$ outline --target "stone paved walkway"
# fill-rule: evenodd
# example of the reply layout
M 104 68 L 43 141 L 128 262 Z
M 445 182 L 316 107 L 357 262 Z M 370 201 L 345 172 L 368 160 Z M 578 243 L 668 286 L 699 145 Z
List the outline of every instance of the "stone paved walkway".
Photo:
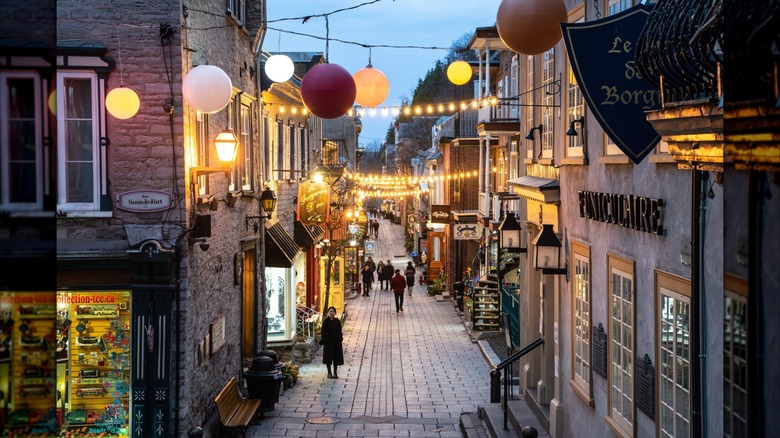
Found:
M 414 287 L 413 295 L 405 297 L 404 312 L 396 314 L 392 292 L 374 289 L 369 297 L 357 297 L 347 301 L 348 316 L 344 326 L 345 365 L 339 368 L 339 379 L 328 379 L 319 352 L 312 363 L 300 366 L 300 383 L 282 394 L 273 411 L 265 414 L 262 424 L 250 426 L 247 437 L 289 436 L 294 437 L 460 437 L 459 420 L 461 412 L 475 412 L 489 401 L 489 368 L 477 345 L 472 343 L 455 309 L 449 301 L 438 302 L 427 294 L 424 285 Z M 375 261 L 390 259 L 397 269 L 403 269 L 409 259 L 405 254 L 403 228 L 381 219 Z

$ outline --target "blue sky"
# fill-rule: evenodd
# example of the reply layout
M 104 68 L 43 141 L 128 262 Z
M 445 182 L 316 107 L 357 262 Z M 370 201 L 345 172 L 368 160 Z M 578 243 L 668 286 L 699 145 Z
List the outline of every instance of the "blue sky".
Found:
M 457 0 L 380 0 L 380 1 L 350 10 L 331 14 L 328 19 L 329 37 L 374 46 L 382 45 L 438 47 L 449 48 L 454 40 L 477 28 L 494 25 L 500 0 L 467 1 Z M 312 17 L 304 24 L 301 20 L 273 22 L 274 20 L 323 14 L 369 2 L 373 0 L 267 0 L 268 27 L 323 37 L 322 40 L 269 29 L 262 48 L 270 52 L 301 51 L 325 52 L 326 21 L 324 17 Z M 434 64 L 446 55 L 446 50 L 408 49 L 373 47 L 371 51 L 371 63 L 388 77 L 391 91 L 382 106 L 400 105 L 402 95 L 410 98 L 417 83 Z M 339 64 L 353 74 L 368 64 L 369 49 L 356 45 L 330 41 L 328 48 L 329 62 Z M 374 141 L 382 142 L 392 117 L 364 116 L 360 142 L 367 147 Z

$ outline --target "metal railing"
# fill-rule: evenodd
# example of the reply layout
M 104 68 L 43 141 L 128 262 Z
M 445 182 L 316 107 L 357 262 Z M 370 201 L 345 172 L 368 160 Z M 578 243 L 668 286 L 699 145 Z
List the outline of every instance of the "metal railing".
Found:
M 322 317 L 321 313 L 309 307 L 297 307 L 297 313 L 296 330 L 297 334 L 307 337 L 307 338 L 315 336 L 318 322 L 321 321 Z
M 501 402 L 503 413 L 503 430 L 508 430 L 507 419 L 508 421 L 507 411 L 508 407 L 507 403 L 508 399 L 510 380 L 510 376 L 509 371 L 514 362 L 530 352 L 544 343 L 541 337 L 501 362 L 490 372 L 491 378 L 491 403 Z M 501 398 L 501 373 L 502 369 L 504 373 L 503 380 L 503 388 L 504 396 Z

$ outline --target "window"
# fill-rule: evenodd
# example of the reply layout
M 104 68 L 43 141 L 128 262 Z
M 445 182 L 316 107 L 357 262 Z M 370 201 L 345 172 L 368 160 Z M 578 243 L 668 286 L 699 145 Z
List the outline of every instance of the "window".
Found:
M 253 190 L 252 153 L 254 149 L 252 119 L 252 105 L 242 100 L 240 106 L 240 110 L 238 131 L 239 149 L 236 155 L 236 170 L 238 175 L 236 179 L 240 185 L 241 190 Z
M 297 163 L 296 165 L 297 160 L 296 153 L 297 153 L 296 134 L 295 122 L 291 120 L 288 122 L 289 142 L 289 153 L 288 155 L 289 159 L 288 170 L 289 168 L 288 177 L 291 181 L 296 177 Z
M 534 81 L 534 57 L 529 55 L 526 59 L 526 69 L 525 114 L 526 125 L 529 130 L 535 125 L 534 120 L 535 91 L 531 91 L 535 88 Z M 526 158 L 526 162 L 533 162 L 534 158 L 534 148 L 535 142 L 531 140 L 525 140 L 527 149 Z
M 609 318 L 608 355 L 610 362 L 608 373 L 608 398 L 607 423 L 614 432 L 621 436 L 631 436 L 633 431 L 634 415 L 634 269 L 633 262 L 608 253 L 608 281 L 609 289 L 608 312 Z
M 723 337 L 724 346 L 723 350 L 724 380 L 724 437 L 742 437 L 747 436 L 748 408 L 748 381 L 747 377 L 748 367 L 748 319 L 747 282 L 727 275 L 725 281 Z
M 14 71 L 0 73 L 0 147 L 0 211 L 41 210 L 43 206 L 42 133 L 42 95 L 39 74 L 35 72 Z
M 245 16 L 246 12 L 245 5 L 245 0 L 227 0 L 227 8 L 226 13 L 236 21 L 237 23 L 242 24 L 245 22 Z
M 688 280 L 656 270 L 655 277 L 656 287 L 658 334 L 659 338 L 657 363 L 658 377 L 658 413 L 657 426 L 661 437 L 683 437 L 690 436 L 690 418 L 691 414 L 690 387 L 691 372 L 690 359 L 690 340 L 691 336 L 690 317 L 691 312 L 690 285 Z
M 567 99 L 566 106 L 567 115 L 566 120 L 566 130 L 571 125 L 572 121 L 584 118 L 585 112 L 585 107 L 582 92 L 573 73 L 573 70 L 570 65 L 567 69 L 566 98 Z M 584 150 L 583 143 L 586 134 L 584 130 L 584 121 L 583 123 L 574 125 L 578 135 L 574 136 L 566 135 L 566 157 L 583 157 Z M 578 8 L 575 16 L 569 17 L 576 23 L 580 23 L 584 22 L 584 8 Z
M 300 123 L 297 130 L 298 134 L 298 142 L 300 150 L 298 164 L 298 170 L 308 170 L 308 164 L 307 143 L 304 129 L 302 123 Z M 297 176 L 301 177 L 302 173 Z
M 628 9 L 632 6 L 632 0 L 608 0 L 608 15 L 614 15 L 620 12 L 624 11 Z
M 197 165 L 205 167 L 209 166 L 209 154 L 208 156 L 209 144 L 208 115 L 199 113 L 196 116 L 196 124 L 197 160 Z M 197 183 L 198 191 L 197 195 L 204 195 L 208 194 L 208 175 L 199 175 Z
M 553 157 L 554 137 L 553 133 L 554 123 L 554 100 L 556 92 L 554 81 L 555 68 L 554 64 L 555 50 L 553 47 L 542 55 L 542 88 L 543 92 L 542 103 L 542 132 L 540 133 L 541 141 L 541 158 L 551 159 Z
M 271 124 L 268 113 L 264 112 L 263 117 L 263 172 L 264 170 L 263 178 L 264 182 L 271 179 L 272 171 L 271 172 L 272 156 L 272 140 Z
M 591 335 L 591 291 L 590 248 L 583 244 L 572 242 L 573 266 L 572 299 L 572 328 L 573 332 L 572 339 L 572 386 L 577 394 L 589 404 L 593 403 L 591 384 L 591 347 L 590 343 Z
M 276 132 L 276 137 L 277 141 L 275 150 L 274 152 L 276 156 L 276 169 L 273 173 L 275 180 L 279 180 L 283 178 L 282 170 L 284 169 L 284 156 L 285 144 L 284 139 L 285 133 L 284 129 L 283 120 L 277 115 Z
M 101 158 L 99 122 L 99 113 L 100 103 L 97 76 L 95 72 L 59 72 L 57 76 L 58 166 L 58 209 L 64 211 L 99 210 L 99 198 L 101 194 L 101 177 L 105 175 Z

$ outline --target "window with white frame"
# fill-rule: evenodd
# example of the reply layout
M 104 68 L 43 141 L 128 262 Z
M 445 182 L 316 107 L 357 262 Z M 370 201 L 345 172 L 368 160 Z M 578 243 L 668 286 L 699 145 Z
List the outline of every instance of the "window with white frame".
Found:
M 285 133 L 283 121 L 281 117 L 277 116 L 276 131 L 276 149 L 274 152 L 276 156 L 276 170 L 277 171 L 273 172 L 275 180 L 280 180 L 284 177 L 282 171 L 284 168 L 284 162 L 285 140 L 284 142 Z
M 209 154 L 208 156 L 209 144 L 208 114 L 197 113 L 196 118 L 196 129 L 197 161 L 197 165 L 205 167 L 209 166 Z M 208 182 L 209 180 L 206 174 L 198 176 L 198 182 L 197 180 L 198 195 L 205 195 L 209 193 Z
M 227 14 L 234 19 L 237 23 L 242 24 L 245 22 L 246 7 L 245 0 L 227 0 L 226 10 Z
M 254 144 L 253 127 L 252 123 L 253 119 L 253 104 L 242 99 L 239 106 L 239 119 L 237 137 L 239 142 L 235 165 L 237 176 L 236 180 L 238 181 L 241 190 L 253 190 L 253 158 Z
M 732 279 L 727 274 L 724 301 L 723 341 L 724 399 L 724 422 L 723 429 L 724 437 L 742 437 L 747 436 L 748 430 L 747 426 L 748 418 L 747 408 L 749 395 L 748 390 L 748 318 L 747 281 Z
M 542 129 L 540 134 L 541 140 L 541 158 L 549 159 L 553 157 L 554 139 L 553 131 L 554 125 L 554 98 L 555 100 L 554 80 L 555 68 L 554 63 L 555 49 L 552 48 L 542 54 L 542 88 L 543 92 L 541 113 L 542 111 Z
M 576 393 L 588 403 L 592 402 L 591 379 L 591 346 L 590 342 L 591 336 L 591 287 L 590 248 L 586 245 L 572 241 L 573 267 L 572 298 L 572 384 Z
M 573 73 L 573 70 L 570 65 L 567 69 L 567 91 L 566 95 L 567 99 L 567 111 L 566 126 L 572 126 L 571 123 L 582 118 L 583 123 L 575 124 L 574 127 L 577 131 L 577 136 L 566 135 L 566 141 L 567 146 L 566 151 L 566 157 L 582 157 L 584 152 L 583 143 L 585 135 L 584 126 L 585 105 L 582 92 Z M 584 22 L 584 8 L 580 8 L 577 12 L 577 16 L 573 18 L 575 23 L 580 23 Z
M 58 209 L 62 211 L 97 211 L 100 207 L 99 199 L 101 192 L 101 178 L 104 174 L 102 167 L 99 127 L 100 119 L 100 102 L 96 72 L 86 72 L 66 71 L 57 73 L 57 96 L 58 188 Z
M 43 206 L 43 176 L 42 139 L 43 126 L 41 83 L 39 73 L 32 71 L 0 72 L 0 140 L 0 211 L 22 211 L 41 210 Z
M 292 180 L 296 177 L 296 173 L 297 167 L 296 163 L 297 159 L 296 154 L 297 154 L 296 133 L 295 122 L 291 119 L 288 123 L 289 149 L 288 153 L 289 161 L 288 168 L 289 170 L 288 175 L 288 179 Z
M 659 339 L 657 364 L 658 378 L 658 417 L 657 426 L 661 437 L 686 437 L 690 435 L 691 399 L 690 395 L 691 385 L 690 345 L 691 333 L 690 319 L 691 311 L 690 286 L 688 280 L 656 270 L 656 285 L 658 332 Z
M 302 122 L 297 125 L 297 131 L 299 150 L 299 158 L 297 161 L 297 169 L 303 171 L 308 169 L 308 162 L 307 145 L 305 133 Z M 304 175 L 300 172 L 297 176 L 300 178 Z
M 634 271 L 633 262 L 608 254 L 609 312 L 609 351 L 608 355 L 610 362 L 608 373 L 608 398 L 607 423 L 615 433 L 621 436 L 632 436 L 634 419 L 634 317 L 635 313 L 634 304 Z
M 263 116 L 263 169 L 264 173 L 262 177 L 264 181 L 272 179 L 271 162 L 272 164 L 272 125 L 268 113 L 264 111 Z
M 525 93 L 525 120 L 528 131 L 535 126 L 534 112 L 535 104 L 535 91 L 531 91 L 534 89 L 534 56 L 526 56 L 526 79 L 525 84 L 526 88 Z M 526 144 L 526 158 L 532 160 L 535 158 L 534 153 L 534 148 L 535 142 L 531 140 L 525 140 Z

